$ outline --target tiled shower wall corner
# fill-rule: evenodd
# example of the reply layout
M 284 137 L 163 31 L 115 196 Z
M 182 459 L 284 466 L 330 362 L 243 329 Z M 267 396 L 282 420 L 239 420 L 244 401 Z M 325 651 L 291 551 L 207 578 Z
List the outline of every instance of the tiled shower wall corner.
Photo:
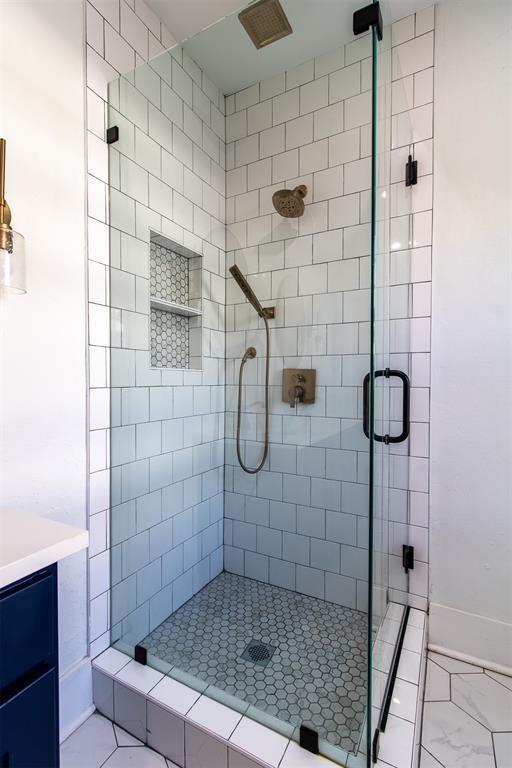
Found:
M 260 322 L 232 279 L 228 279 L 226 317 L 226 469 L 225 570 L 365 610 L 367 595 L 367 442 L 362 432 L 362 380 L 369 367 L 368 348 L 371 155 L 371 39 L 367 37 L 244 90 L 226 99 L 227 233 L 227 262 L 238 264 L 265 305 L 276 305 L 276 320 L 271 321 L 271 448 L 263 472 L 249 477 L 238 466 L 234 447 L 239 360 L 247 346 L 255 345 L 259 357 L 246 365 L 243 395 L 243 447 L 246 463 L 257 463 L 264 429 L 264 333 Z M 417 562 L 408 584 L 418 606 L 424 607 L 427 594 L 429 381 L 432 181 L 433 8 L 395 23 L 392 30 L 393 108 L 392 131 L 390 351 L 392 366 L 408 372 L 412 378 L 411 438 L 391 454 L 390 545 L 390 580 L 395 600 L 404 599 L 407 587 L 400 560 L 402 543 L 414 543 Z M 293 410 L 280 400 L 282 368 L 316 368 L 316 403 Z M 292 188 L 299 183 L 307 185 L 306 212 L 301 219 L 283 219 L 273 211 L 272 194 L 281 187 Z M 405 164 L 411 143 L 419 163 L 419 184 L 406 191 L 404 184 Z
M 90 404 L 90 650 L 92 657 L 110 644 L 110 549 L 111 545 L 117 628 L 129 642 L 139 639 L 222 569 L 224 390 L 224 98 L 180 49 L 145 70 L 124 80 L 119 96 L 120 113 L 107 115 L 107 84 L 173 45 L 175 40 L 143 2 L 104 2 L 86 3 L 87 46 Z M 203 256 L 203 372 L 150 370 L 148 329 L 149 227 Z M 107 120 L 120 126 L 120 142 L 111 153 L 112 244 L 109 258 L 108 193 L 108 151 L 104 139 Z M 112 472 L 114 507 L 112 531 L 109 519 L 111 463 L 116 465 Z M 181 87 L 177 94 L 165 76 L 172 68 Z M 142 181 L 129 189 L 130 172 Z M 112 337 L 109 305 L 112 309 Z

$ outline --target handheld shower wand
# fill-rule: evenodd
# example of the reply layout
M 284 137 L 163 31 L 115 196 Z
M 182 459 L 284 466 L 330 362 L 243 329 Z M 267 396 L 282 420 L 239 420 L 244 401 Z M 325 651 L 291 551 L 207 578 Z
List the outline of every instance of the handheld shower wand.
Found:
M 255 310 L 263 320 L 265 326 L 266 344 L 265 389 L 265 426 L 263 455 L 255 468 L 248 467 L 244 462 L 241 455 L 240 441 L 241 423 L 241 404 L 243 380 L 243 371 L 247 360 L 255 358 L 257 353 L 255 347 L 249 347 L 244 354 L 241 361 L 239 372 L 237 418 L 236 450 L 239 463 L 241 467 L 246 473 L 255 474 L 261 470 L 265 463 L 268 454 L 269 442 L 269 369 L 270 347 L 270 337 L 268 319 L 274 316 L 273 308 L 269 309 L 264 309 L 237 265 L 233 265 L 229 270 L 244 294 Z

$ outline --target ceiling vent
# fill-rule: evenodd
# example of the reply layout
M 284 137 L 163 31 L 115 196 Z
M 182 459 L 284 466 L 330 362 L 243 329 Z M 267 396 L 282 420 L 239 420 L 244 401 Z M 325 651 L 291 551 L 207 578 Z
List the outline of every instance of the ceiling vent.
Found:
M 256 48 L 259 49 L 280 39 L 292 33 L 292 28 L 279 1 L 280 0 L 261 0 L 249 6 L 241 12 L 238 17 Z

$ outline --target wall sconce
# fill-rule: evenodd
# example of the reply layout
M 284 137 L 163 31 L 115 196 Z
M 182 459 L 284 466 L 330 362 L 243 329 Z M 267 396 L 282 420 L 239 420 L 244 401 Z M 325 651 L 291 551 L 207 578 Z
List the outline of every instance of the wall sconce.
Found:
M 5 172 L 6 140 L 0 137 L 0 291 L 4 290 L 19 293 L 26 293 L 25 274 L 25 261 L 24 240 L 23 236 L 13 230 L 10 224 L 11 220 L 11 211 L 5 199 Z

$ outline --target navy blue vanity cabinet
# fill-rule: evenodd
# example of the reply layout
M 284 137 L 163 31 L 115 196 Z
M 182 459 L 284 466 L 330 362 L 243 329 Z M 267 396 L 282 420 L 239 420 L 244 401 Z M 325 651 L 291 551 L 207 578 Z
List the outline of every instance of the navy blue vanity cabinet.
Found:
M 58 659 L 57 565 L 54 564 L 3 588 L 0 592 L 0 768 L 59 768 Z

